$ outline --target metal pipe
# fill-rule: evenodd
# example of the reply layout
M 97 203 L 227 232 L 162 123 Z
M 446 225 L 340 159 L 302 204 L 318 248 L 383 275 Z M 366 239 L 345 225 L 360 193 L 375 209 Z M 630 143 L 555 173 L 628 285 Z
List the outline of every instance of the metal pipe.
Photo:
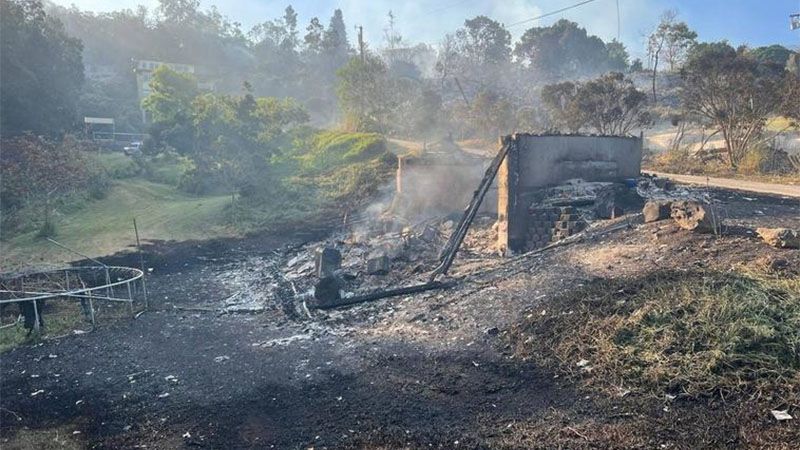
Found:
M 374 300 L 422 292 L 430 290 L 448 288 L 453 286 L 455 282 L 442 282 L 434 281 L 422 284 L 385 290 L 373 292 L 368 294 L 342 299 L 339 303 L 333 306 L 322 307 L 319 309 L 332 309 L 344 306 L 348 306 Z

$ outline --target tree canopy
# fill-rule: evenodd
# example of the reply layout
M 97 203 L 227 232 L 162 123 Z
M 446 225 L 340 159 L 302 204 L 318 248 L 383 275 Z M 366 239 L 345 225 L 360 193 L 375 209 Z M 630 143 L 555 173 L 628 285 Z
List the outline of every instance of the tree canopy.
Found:
M 606 135 L 625 135 L 635 128 L 648 125 L 651 121 L 647 106 L 647 95 L 636 89 L 631 80 L 625 78 L 622 73 L 612 72 L 596 79 L 580 83 L 565 82 L 545 87 L 542 91 L 542 100 L 550 113 L 554 126 L 573 132 L 579 132 L 583 127 L 587 127 L 598 133 Z
M 723 136 L 730 165 L 737 168 L 748 151 L 750 144 L 762 131 L 769 115 L 780 112 L 780 108 L 785 102 L 782 88 L 786 75 L 785 70 L 774 65 L 761 63 L 743 49 L 736 50 L 726 42 L 699 43 L 690 50 L 682 76 L 684 83 L 682 94 L 682 103 L 687 112 L 700 117 L 715 128 Z
M 38 1 L 0 0 L 0 28 L 2 32 L 2 45 L 0 49 L 0 101 L 2 105 L 0 117 L 0 132 L 7 134 L 16 134 L 27 131 L 42 134 L 52 134 L 71 129 L 77 122 L 76 106 L 84 79 L 84 67 L 82 57 L 82 45 L 80 41 L 67 35 L 61 22 L 45 13 L 42 3 Z
M 532 69 L 550 79 L 571 79 L 599 74 L 612 69 L 624 71 L 627 67 L 628 53 L 619 41 L 612 41 L 606 44 L 599 37 L 588 34 L 586 30 L 574 22 L 562 19 L 550 26 L 529 28 L 521 37 L 514 50 L 515 56 Z

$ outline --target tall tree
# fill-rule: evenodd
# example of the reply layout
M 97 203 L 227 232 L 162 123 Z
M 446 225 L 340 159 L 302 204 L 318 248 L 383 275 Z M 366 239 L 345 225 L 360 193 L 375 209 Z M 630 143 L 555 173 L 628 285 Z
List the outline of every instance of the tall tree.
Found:
M 511 36 L 502 24 L 485 16 L 478 16 L 472 19 L 466 20 L 463 27 L 456 32 L 455 36 L 461 51 L 470 63 L 478 66 L 495 65 L 502 65 L 510 62 L 511 50 L 510 46 Z
M 82 59 L 82 43 L 66 34 L 61 22 L 45 13 L 42 2 L 33 0 L 0 0 L 0 80 L 0 104 L 0 131 L 4 134 L 15 134 L 26 131 L 42 134 L 54 134 L 73 128 L 76 124 L 76 105 L 84 79 L 84 67 Z
M 696 43 L 697 33 L 689 28 L 686 22 L 677 22 L 677 12 L 669 9 L 662 14 L 659 24 L 649 37 L 647 50 L 652 64 L 652 86 L 653 102 L 657 101 L 656 81 L 660 61 L 662 57 L 668 62 L 670 71 L 675 71 L 684 61 L 690 48 Z
M 723 137 L 731 167 L 736 168 L 750 149 L 751 142 L 761 134 L 768 116 L 779 111 L 784 102 L 781 89 L 786 76 L 785 71 L 774 66 L 761 64 L 742 49 L 738 51 L 725 42 L 698 44 L 691 50 L 682 74 L 684 85 L 681 96 L 683 106 L 688 114 L 699 116 L 713 126 Z
M 336 8 L 328 26 L 323 35 L 322 47 L 334 57 L 339 57 L 346 56 L 350 51 L 350 46 L 348 41 L 346 27 L 344 21 L 342 11 Z
M 354 57 L 344 66 L 337 73 L 339 79 L 337 89 L 340 105 L 345 114 L 346 126 L 351 129 L 361 131 L 385 131 L 386 123 L 386 118 L 394 106 L 390 96 L 392 91 L 388 88 L 387 69 L 381 58 L 367 53 L 364 58 Z
M 606 43 L 606 49 L 608 56 L 608 69 L 612 71 L 621 72 L 627 71 L 630 67 L 629 54 L 624 44 L 613 38 L 611 42 Z
M 631 80 L 625 78 L 623 74 L 613 71 L 596 79 L 580 83 L 567 82 L 546 86 L 542 91 L 542 100 L 552 119 L 554 124 L 571 132 L 576 132 L 584 127 L 588 127 L 599 133 L 607 135 L 626 135 L 635 128 L 650 124 L 650 116 L 647 110 L 647 94 L 636 89 Z
M 521 37 L 514 49 L 514 53 L 518 60 L 527 65 L 537 73 L 552 80 L 566 78 L 575 78 L 583 76 L 600 74 L 610 69 L 612 65 L 619 65 L 625 59 L 622 52 L 625 48 L 618 44 L 611 45 L 611 50 L 616 51 L 615 60 L 609 61 L 609 49 L 603 41 L 597 36 L 589 35 L 585 29 L 580 27 L 577 23 L 562 19 L 552 25 L 545 27 L 535 27 L 527 30 Z
M 163 16 L 166 21 L 178 24 L 189 23 L 196 21 L 199 14 L 200 0 L 159 0 L 159 5 L 158 10 Z
M 306 50 L 315 54 L 321 52 L 322 48 L 322 43 L 324 32 L 324 27 L 320 22 L 318 18 L 314 16 L 306 28 L 306 34 L 304 37 L 304 42 Z

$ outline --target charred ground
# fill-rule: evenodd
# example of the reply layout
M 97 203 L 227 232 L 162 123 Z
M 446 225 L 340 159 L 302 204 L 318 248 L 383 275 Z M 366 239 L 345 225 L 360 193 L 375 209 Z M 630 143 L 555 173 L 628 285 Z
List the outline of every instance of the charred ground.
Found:
M 800 207 L 795 200 L 715 190 L 712 194 L 728 215 L 729 234 L 717 237 L 681 231 L 670 222 L 658 222 L 586 237 L 580 242 L 538 254 L 509 259 L 492 257 L 463 259 L 453 270 L 456 278 L 472 272 L 453 289 L 304 316 L 278 298 L 257 315 L 185 310 L 192 307 L 218 305 L 234 293 L 224 280 L 236 273 L 239 281 L 257 287 L 273 263 L 291 258 L 310 237 L 272 238 L 180 244 L 160 243 L 148 250 L 148 266 L 155 268 L 148 279 L 154 310 L 134 319 L 103 325 L 96 332 L 17 348 L 2 355 L 2 437 L 6 448 L 31 446 L 116 447 L 301 448 L 469 448 L 716 447 L 766 446 L 789 448 L 798 431 L 789 424 L 776 422 L 757 403 L 727 402 L 717 397 L 669 402 L 644 395 L 608 396 L 565 377 L 556 368 L 521 359 L 511 346 L 519 325 L 547 309 L 549 301 L 583 285 L 610 278 L 635 279 L 666 270 L 725 270 L 766 257 L 785 259 L 796 268 L 800 265 L 799 251 L 768 248 L 745 229 L 763 225 L 799 226 Z

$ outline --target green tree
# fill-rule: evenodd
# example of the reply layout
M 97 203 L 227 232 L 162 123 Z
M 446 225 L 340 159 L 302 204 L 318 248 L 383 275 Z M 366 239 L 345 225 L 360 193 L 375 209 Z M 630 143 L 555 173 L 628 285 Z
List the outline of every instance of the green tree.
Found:
M 527 30 L 521 37 L 514 49 L 514 53 L 518 60 L 540 74 L 550 79 L 574 78 L 589 75 L 594 75 L 605 72 L 613 65 L 618 65 L 627 60 L 627 53 L 621 43 L 610 44 L 610 49 L 615 52 L 613 59 L 609 57 L 609 49 L 599 37 L 590 35 L 576 23 L 562 19 L 552 25 L 545 27 L 535 27 Z
M 608 69 L 617 72 L 623 72 L 628 70 L 630 66 L 629 59 L 629 54 L 624 44 L 613 38 L 611 42 L 606 43 L 606 49 L 608 56 Z
M 350 47 L 347 36 L 347 32 L 341 9 L 336 9 L 330 20 L 328 28 L 324 31 L 321 46 L 334 58 L 339 59 L 347 56 L 350 51 Z
M 577 96 L 578 86 L 573 82 L 569 81 L 547 85 L 543 87 L 540 94 L 543 105 L 550 118 L 551 124 L 557 128 L 573 133 L 578 133 L 586 122 L 586 117 L 578 108 L 575 100 Z
M 698 44 L 691 50 L 682 74 L 684 85 L 681 95 L 682 105 L 688 114 L 699 116 L 713 126 L 723 137 L 731 167 L 736 168 L 747 154 L 754 139 L 760 135 L 769 116 L 777 112 L 784 103 L 782 96 L 782 87 L 786 76 L 785 71 L 771 64 L 762 64 L 744 51 L 738 51 L 725 42 Z
M 0 104 L 0 131 L 4 134 L 17 134 L 28 130 L 38 134 L 55 134 L 74 128 L 77 122 L 76 107 L 84 77 L 81 42 L 67 35 L 61 22 L 46 14 L 41 1 L 25 0 L 0 0 L 0 80 Z
M 697 33 L 690 29 L 685 22 L 677 22 L 677 11 L 669 10 L 662 14 L 660 22 L 648 39 L 647 49 L 652 65 L 652 87 L 653 101 L 657 102 L 656 82 L 659 64 L 662 57 L 668 62 L 670 71 L 675 71 L 683 62 L 692 46 L 696 44 Z
M 750 52 L 756 60 L 762 63 L 766 63 L 775 64 L 781 67 L 785 67 L 791 56 L 794 52 L 781 45 L 774 45 L 759 47 L 751 50 Z
M 581 83 L 566 82 L 548 86 L 542 89 L 542 100 L 551 116 L 554 124 L 571 132 L 577 132 L 585 126 L 600 134 L 609 135 L 626 135 L 636 128 L 648 125 L 651 121 L 647 108 L 647 95 L 636 89 L 631 80 L 625 78 L 622 73 L 612 72 L 593 80 Z
M 199 93 L 196 80 L 193 75 L 176 72 L 167 66 L 163 65 L 153 71 L 151 79 L 149 83 L 150 93 L 142 102 L 142 106 L 149 115 L 151 120 L 156 123 L 162 122 L 166 123 L 179 122 L 191 116 L 192 102 Z
M 387 67 L 379 57 L 367 53 L 364 58 L 356 57 L 351 58 L 349 62 L 337 72 L 338 80 L 337 92 L 341 108 L 345 114 L 345 123 L 347 128 L 358 131 L 385 131 L 387 114 L 392 110 L 393 105 L 389 94 L 387 74 Z
M 463 27 L 456 32 L 455 37 L 459 50 L 469 63 L 476 66 L 501 65 L 510 62 L 511 50 L 510 46 L 511 36 L 502 24 L 485 16 L 478 16 L 472 19 L 466 20 Z

